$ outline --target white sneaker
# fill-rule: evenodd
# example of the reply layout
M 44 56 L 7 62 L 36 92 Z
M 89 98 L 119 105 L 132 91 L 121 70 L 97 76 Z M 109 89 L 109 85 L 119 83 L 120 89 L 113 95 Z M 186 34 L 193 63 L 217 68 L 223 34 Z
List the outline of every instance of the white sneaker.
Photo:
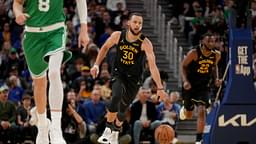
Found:
M 182 106 L 182 108 L 180 110 L 179 116 L 180 120 L 185 120 L 186 119 L 185 110 L 184 106 Z
M 47 119 L 47 124 L 43 126 L 44 125 L 38 126 L 37 127 L 38 131 L 36 139 L 36 144 L 49 144 L 49 131 L 50 123 L 51 123 L 49 119 Z
M 36 107 L 33 107 L 30 111 L 31 117 L 29 121 L 29 123 L 32 127 L 33 126 L 37 125 L 38 119 L 36 112 Z
M 110 144 L 112 135 L 111 129 L 107 127 L 106 127 L 101 137 L 99 137 L 97 141 L 102 144 Z
M 200 141 L 196 141 L 195 144 L 202 144 L 202 140 Z
M 50 138 L 51 144 L 66 144 L 66 142 L 63 137 L 62 132 L 63 131 L 59 128 L 56 128 L 52 125 L 51 124 L 50 131 Z
M 117 131 L 112 131 L 111 140 L 110 138 L 111 144 L 119 144 L 118 139 L 119 132 Z

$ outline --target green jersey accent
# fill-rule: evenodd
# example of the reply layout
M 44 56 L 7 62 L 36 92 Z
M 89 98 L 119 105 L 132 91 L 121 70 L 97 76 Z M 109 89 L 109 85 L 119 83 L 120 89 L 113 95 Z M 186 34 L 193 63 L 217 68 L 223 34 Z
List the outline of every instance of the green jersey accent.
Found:
M 30 16 L 27 20 L 26 23 L 27 26 L 38 27 L 46 26 L 51 25 L 56 23 L 65 21 L 65 17 L 63 9 L 63 1 L 65 0 L 25 0 L 25 6 L 24 4 L 25 9 L 25 13 L 26 13 Z

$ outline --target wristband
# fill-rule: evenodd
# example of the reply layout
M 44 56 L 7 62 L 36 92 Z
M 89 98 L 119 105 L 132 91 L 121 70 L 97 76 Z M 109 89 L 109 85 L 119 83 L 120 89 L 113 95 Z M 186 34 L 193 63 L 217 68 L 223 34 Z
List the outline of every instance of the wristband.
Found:
M 97 76 L 99 72 L 99 65 L 94 64 L 93 68 L 94 66 L 97 70 Z

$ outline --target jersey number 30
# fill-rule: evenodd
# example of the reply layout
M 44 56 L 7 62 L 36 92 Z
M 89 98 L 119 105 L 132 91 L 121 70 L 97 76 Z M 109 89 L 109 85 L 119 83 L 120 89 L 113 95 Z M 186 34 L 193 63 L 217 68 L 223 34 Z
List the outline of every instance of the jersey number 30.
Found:
M 50 0 L 39 0 L 38 9 L 43 12 L 47 12 L 49 10 L 50 6 Z

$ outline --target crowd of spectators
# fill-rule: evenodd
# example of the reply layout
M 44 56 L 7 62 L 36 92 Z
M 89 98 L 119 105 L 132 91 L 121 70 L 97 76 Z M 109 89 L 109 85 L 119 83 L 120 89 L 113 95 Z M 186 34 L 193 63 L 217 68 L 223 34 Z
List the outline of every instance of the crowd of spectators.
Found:
M 113 31 L 127 28 L 127 24 L 129 12 L 126 8 L 126 0 L 87 0 L 88 6 L 88 31 L 91 40 L 87 48 L 78 48 L 77 40 L 79 28 L 79 21 L 76 12 L 76 5 L 74 0 L 65 0 L 64 9 L 66 16 L 67 31 L 68 31 L 66 47 L 72 51 L 73 55 L 72 59 L 61 67 L 62 80 L 64 87 L 65 99 L 63 105 L 63 116 L 62 123 L 63 135 L 68 143 L 96 143 L 97 138 L 104 129 L 106 108 L 111 97 L 111 66 L 115 52 L 114 48 L 110 50 L 106 59 L 101 65 L 99 77 L 95 80 L 90 76 L 90 69 L 93 65 L 99 49 Z M 34 106 L 33 97 L 33 83 L 28 69 L 26 63 L 22 48 L 23 27 L 15 23 L 12 8 L 12 0 L 0 0 L 0 143 L 21 143 L 28 138 L 34 141 L 37 131 L 30 121 L 30 109 Z M 178 103 L 179 97 L 179 92 L 171 92 L 168 100 L 158 104 L 156 93 L 156 88 L 146 69 L 144 76 L 145 83 L 139 92 L 138 96 L 127 113 L 127 119 L 120 135 L 120 142 L 124 144 L 133 143 L 138 143 L 141 139 L 153 140 L 152 133 L 155 128 L 162 123 L 166 123 L 170 125 L 175 129 L 180 107 Z M 227 28 L 227 16 L 228 10 L 234 4 L 232 0 L 226 0 L 222 3 L 216 3 L 210 0 L 202 1 L 203 0 L 182 1 L 175 3 L 170 2 L 178 11 L 173 14 L 182 26 L 181 31 L 185 33 L 191 45 L 198 45 L 199 41 L 200 35 L 208 31 L 215 33 L 218 38 L 216 42 L 216 47 L 223 52 L 224 57 L 227 53 L 227 42 L 226 38 Z M 253 19 L 253 26 L 254 36 L 256 39 L 256 2 L 252 1 L 251 7 Z M 163 81 L 168 80 L 168 74 L 161 72 Z M 223 59 L 222 67 L 226 66 Z M 255 67 L 256 61 L 254 60 Z

